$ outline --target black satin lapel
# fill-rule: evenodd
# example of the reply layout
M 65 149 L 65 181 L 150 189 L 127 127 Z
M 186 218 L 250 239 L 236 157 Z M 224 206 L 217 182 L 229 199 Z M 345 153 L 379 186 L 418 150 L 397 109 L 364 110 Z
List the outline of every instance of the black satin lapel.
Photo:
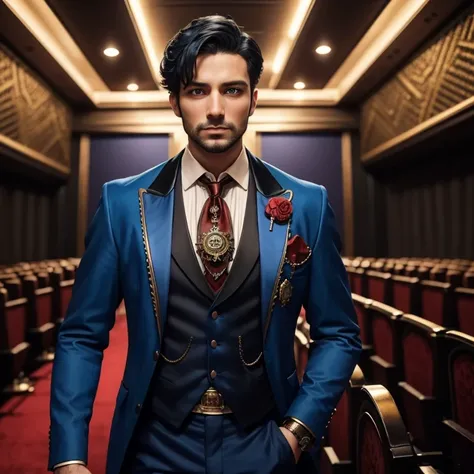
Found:
M 214 297 L 213 293 L 208 284 L 199 265 L 189 233 L 185 212 L 182 192 L 181 173 L 179 168 L 176 179 L 175 190 L 175 204 L 173 222 L 173 231 L 172 256 L 176 263 L 191 282 L 206 296 L 212 301 Z
M 231 270 L 223 287 L 217 297 L 214 306 L 222 303 L 236 292 L 245 280 L 257 262 L 259 255 L 259 246 L 257 216 L 256 203 L 256 189 L 254 180 L 252 174 L 250 174 L 245 215 L 242 232 L 236 255 L 233 262 Z
M 263 161 L 256 157 L 247 149 L 246 150 L 249 161 L 249 166 L 252 174 L 255 180 L 255 184 L 257 191 L 267 197 L 271 197 L 281 195 L 285 191 L 263 162 Z

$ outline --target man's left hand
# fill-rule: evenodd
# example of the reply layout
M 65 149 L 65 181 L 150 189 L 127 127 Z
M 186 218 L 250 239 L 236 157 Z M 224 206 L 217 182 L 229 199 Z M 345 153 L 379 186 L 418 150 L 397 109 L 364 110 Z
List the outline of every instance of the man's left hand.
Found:
M 280 429 L 285 437 L 291 448 L 293 452 L 295 459 L 295 463 L 297 463 L 298 462 L 301 455 L 301 449 L 299 446 L 297 438 L 293 435 L 293 433 L 286 428 L 284 427 L 280 427 Z

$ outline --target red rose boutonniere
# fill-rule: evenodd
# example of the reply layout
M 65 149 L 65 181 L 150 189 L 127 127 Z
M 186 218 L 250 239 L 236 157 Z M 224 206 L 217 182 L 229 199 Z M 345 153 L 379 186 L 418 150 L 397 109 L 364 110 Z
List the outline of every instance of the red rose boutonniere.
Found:
M 270 230 L 272 232 L 274 220 L 278 223 L 283 223 L 288 222 L 293 212 L 293 207 L 291 202 L 289 199 L 282 197 L 272 197 L 269 201 L 266 207 L 265 212 L 268 217 L 270 217 L 271 222 L 270 226 Z

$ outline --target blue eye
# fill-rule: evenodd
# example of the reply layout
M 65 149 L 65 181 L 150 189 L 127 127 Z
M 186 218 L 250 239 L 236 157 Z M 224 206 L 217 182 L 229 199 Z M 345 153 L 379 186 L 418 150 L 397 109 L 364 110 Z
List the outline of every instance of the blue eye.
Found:
M 226 92 L 231 91 L 236 91 L 230 95 L 236 95 L 241 92 L 241 90 L 237 88 L 230 88 L 226 90 L 228 91 Z

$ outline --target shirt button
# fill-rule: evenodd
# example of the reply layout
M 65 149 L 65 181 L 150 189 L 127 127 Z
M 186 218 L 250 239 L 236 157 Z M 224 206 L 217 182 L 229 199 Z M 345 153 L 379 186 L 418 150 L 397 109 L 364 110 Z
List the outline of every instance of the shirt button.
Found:
M 210 376 L 213 380 L 217 375 L 217 372 L 214 370 L 212 370 L 210 374 Z
M 212 317 L 214 320 L 218 318 L 219 315 L 217 311 L 213 311 L 212 313 Z
M 217 346 L 218 345 L 216 340 L 212 340 L 211 343 L 211 347 L 215 349 Z

